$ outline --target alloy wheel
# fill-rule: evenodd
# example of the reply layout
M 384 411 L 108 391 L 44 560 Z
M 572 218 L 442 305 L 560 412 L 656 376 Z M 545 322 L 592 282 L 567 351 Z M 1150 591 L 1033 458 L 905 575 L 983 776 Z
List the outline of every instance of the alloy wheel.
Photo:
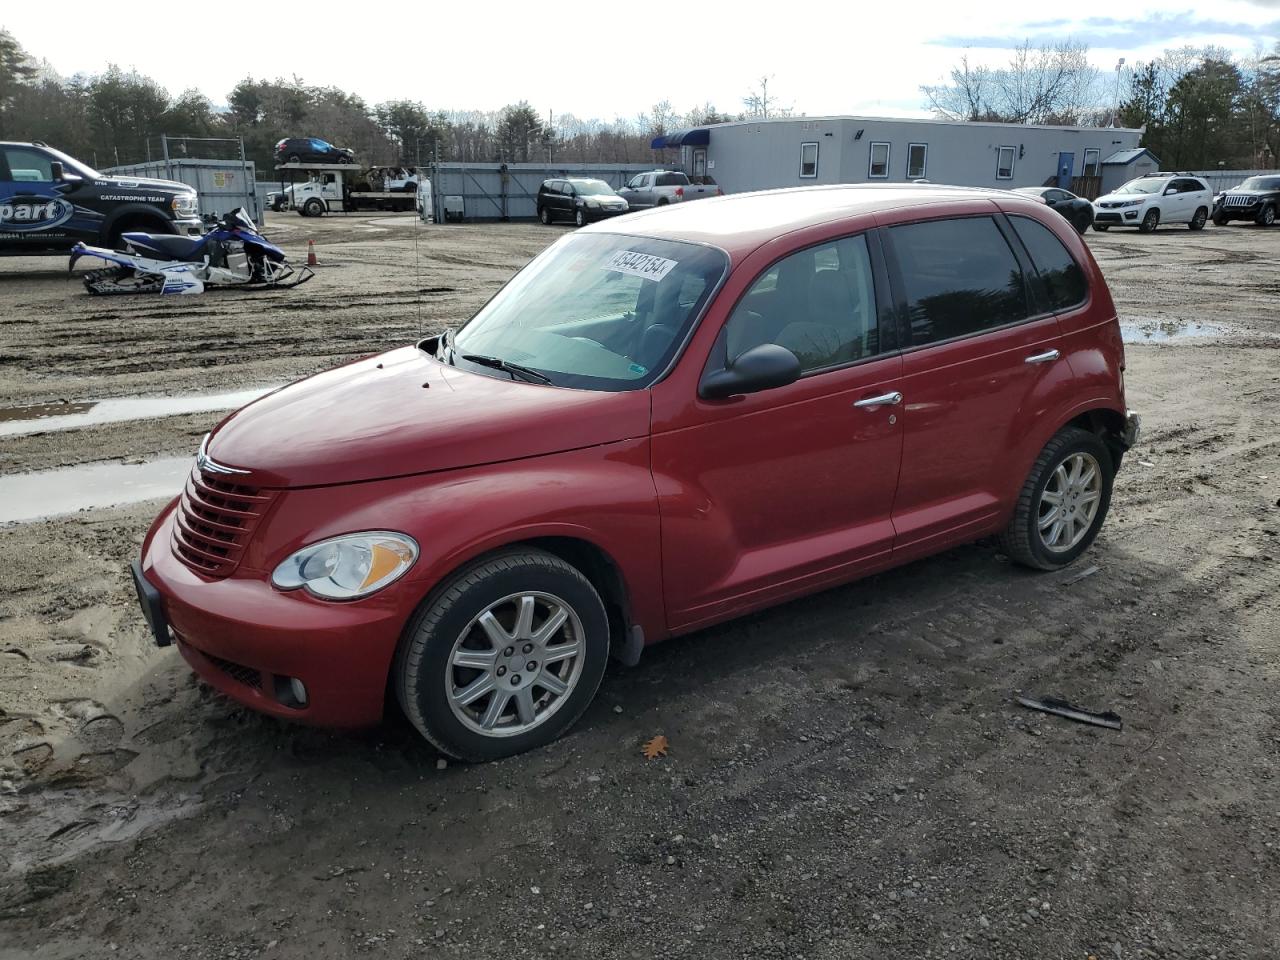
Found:
M 1098 462 L 1090 453 L 1076 452 L 1065 458 L 1053 471 L 1041 494 L 1037 515 L 1037 529 L 1042 542 L 1047 549 L 1056 553 L 1063 553 L 1072 549 L 1085 537 L 1093 523 L 1100 505 L 1103 484 L 1102 471 Z
M 522 735 L 545 723 L 568 700 L 582 674 L 585 650 L 583 625 L 576 611 L 565 601 L 549 593 L 529 591 L 509 595 L 489 605 L 471 620 L 452 646 L 445 675 L 445 693 L 453 715 L 470 730 L 490 738 Z

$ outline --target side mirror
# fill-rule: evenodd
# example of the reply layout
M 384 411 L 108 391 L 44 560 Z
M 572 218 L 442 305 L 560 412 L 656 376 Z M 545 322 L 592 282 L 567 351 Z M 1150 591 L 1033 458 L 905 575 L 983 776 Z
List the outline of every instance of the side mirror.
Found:
M 724 399 L 732 396 L 753 393 L 788 385 L 799 379 L 801 371 L 800 360 L 789 350 L 772 342 L 756 346 L 746 351 L 724 368 L 704 376 L 699 386 L 699 397 L 709 400 Z
M 70 186 L 80 185 L 83 181 L 81 177 L 75 174 L 67 172 L 61 161 L 51 161 L 50 166 L 52 182 L 61 183 Z
M 1170 186 L 1164 191 L 1164 195 L 1167 196 L 1176 194 L 1178 191 L 1176 187 Z

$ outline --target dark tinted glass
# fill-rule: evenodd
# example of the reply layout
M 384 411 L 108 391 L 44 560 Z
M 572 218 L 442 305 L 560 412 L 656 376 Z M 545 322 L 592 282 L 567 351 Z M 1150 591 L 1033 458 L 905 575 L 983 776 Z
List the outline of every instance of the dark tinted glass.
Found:
M 1083 270 L 1056 236 L 1044 225 L 1027 217 L 1013 216 L 1010 220 L 1036 266 L 1038 275 L 1036 280 L 1051 310 L 1062 310 L 1081 304 L 1087 297 L 1087 281 Z
M 991 217 L 929 221 L 892 228 L 891 235 L 907 292 L 912 345 L 920 345 L 967 335 L 1021 320 L 1029 315 L 1022 272 L 1011 249 Z
M 689 182 L 685 174 L 681 173 L 667 173 L 663 174 L 659 174 L 657 178 L 657 186 L 680 186 L 685 185 Z

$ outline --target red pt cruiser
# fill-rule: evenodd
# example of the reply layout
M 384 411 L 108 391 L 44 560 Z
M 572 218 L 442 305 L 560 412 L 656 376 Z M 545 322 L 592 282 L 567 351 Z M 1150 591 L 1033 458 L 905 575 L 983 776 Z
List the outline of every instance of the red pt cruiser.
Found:
M 183 493 L 151 526 L 134 572 L 144 611 L 160 645 L 173 642 L 205 681 L 244 704 L 280 717 L 344 727 L 378 722 L 391 695 L 428 740 L 449 755 L 479 761 L 547 744 L 571 726 L 594 697 L 610 654 L 634 663 L 643 646 L 994 534 L 1014 561 L 1043 570 L 1067 565 L 1091 544 L 1106 516 L 1114 475 L 1139 426 L 1123 397 L 1124 354 L 1115 308 L 1097 264 L 1068 222 L 1039 203 L 1003 192 L 917 185 L 796 189 L 713 199 L 629 216 L 567 235 L 532 261 L 462 328 L 292 384 L 231 415 L 205 440 Z

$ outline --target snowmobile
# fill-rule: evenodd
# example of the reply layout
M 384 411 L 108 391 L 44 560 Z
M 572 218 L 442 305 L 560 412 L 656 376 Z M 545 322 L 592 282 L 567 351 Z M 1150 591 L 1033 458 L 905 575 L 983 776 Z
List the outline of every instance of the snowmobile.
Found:
M 72 249 L 69 272 L 81 257 L 95 257 L 115 265 L 85 273 L 83 281 L 88 292 L 95 295 L 153 293 L 185 295 L 202 293 L 206 286 L 237 286 L 278 289 L 299 286 L 315 274 L 307 266 L 296 271 L 287 261 L 284 252 L 263 237 L 242 207 L 227 213 L 209 232 L 199 237 L 129 232 L 122 234 L 124 250 L 114 251 L 78 243 Z

